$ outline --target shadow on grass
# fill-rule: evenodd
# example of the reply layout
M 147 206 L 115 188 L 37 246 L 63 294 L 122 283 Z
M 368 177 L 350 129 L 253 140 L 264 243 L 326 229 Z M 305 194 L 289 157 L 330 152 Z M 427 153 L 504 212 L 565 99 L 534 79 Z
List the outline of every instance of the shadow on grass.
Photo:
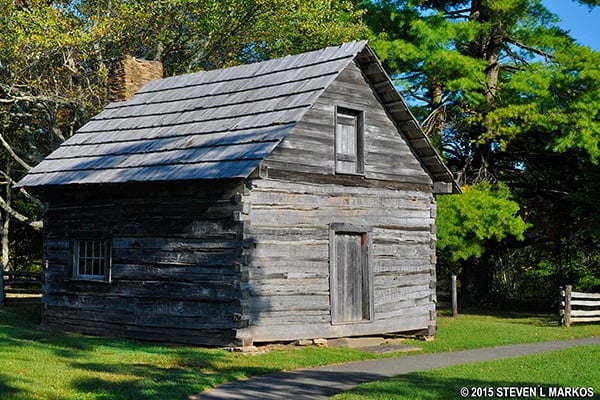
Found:
M 56 377 L 62 381 L 61 386 L 80 397 L 103 400 L 140 399 L 184 399 L 191 395 L 223 382 L 244 378 L 248 376 L 273 372 L 273 369 L 254 366 L 236 366 L 232 360 L 234 356 L 222 350 L 198 348 L 191 346 L 144 342 L 124 339 L 99 337 L 58 331 L 44 331 L 40 329 L 41 305 L 35 304 L 10 303 L 0 309 L 0 357 L 26 365 L 34 362 L 35 358 L 52 354 L 51 361 L 59 366 L 68 366 L 69 375 Z M 9 383 L 18 378 L 18 371 L 1 371 L 0 376 L 0 399 L 19 398 L 31 398 Z M 54 375 L 49 365 L 48 376 L 40 377 L 40 381 L 51 379 Z M 37 398 L 47 392 L 40 390 Z
M 49 331 L 40 329 L 41 317 L 41 304 L 34 302 L 26 302 L 12 301 L 0 308 L 0 348 L 7 346 L 13 348 L 46 348 L 61 357 L 78 357 L 82 351 L 91 351 L 104 341 L 100 338 L 61 331 Z M 119 346 L 119 341 L 115 339 L 115 344 Z M 127 346 L 124 340 L 121 345 Z
M 101 364 L 76 364 L 72 367 L 79 369 L 85 369 L 93 373 L 89 377 L 73 379 L 70 383 L 71 388 L 80 395 L 93 393 L 95 399 L 110 400 L 133 399 L 137 400 L 170 399 L 185 399 L 193 394 L 201 392 L 212 386 L 217 385 L 226 381 L 232 381 L 247 376 L 272 372 L 263 368 L 256 368 L 248 367 L 241 371 L 237 370 L 225 371 L 216 375 L 209 373 L 202 374 L 194 368 L 163 368 L 152 365 L 140 364 L 124 364 L 112 367 Z M 110 377 L 113 372 L 116 377 Z
M 400 400 L 416 399 L 423 400 L 438 400 L 468 398 L 524 398 L 541 399 L 563 397 L 565 395 L 559 396 L 551 396 L 552 392 L 565 385 L 551 384 L 516 380 L 512 381 L 502 381 L 453 378 L 433 378 L 421 373 L 415 373 L 360 386 L 348 391 L 346 395 L 339 397 L 346 399 L 374 399 L 383 400 L 387 399 Z M 590 397 L 591 393 L 586 392 L 582 397 Z
M 23 398 L 27 397 L 24 391 L 15 387 L 10 384 L 11 378 L 7 375 L 3 373 L 0 373 L 0 398 L 4 399 L 14 397 L 18 394 Z

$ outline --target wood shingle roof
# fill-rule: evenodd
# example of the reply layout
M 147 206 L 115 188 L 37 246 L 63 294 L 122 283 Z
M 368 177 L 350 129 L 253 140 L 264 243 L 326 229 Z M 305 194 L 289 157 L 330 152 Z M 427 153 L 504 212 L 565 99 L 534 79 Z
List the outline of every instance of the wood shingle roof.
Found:
M 451 175 L 421 130 L 366 41 L 361 41 L 268 61 L 211 71 L 206 71 L 151 81 L 129 100 L 110 104 L 32 170 L 16 185 L 22 187 L 75 184 L 120 183 L 134 181 L 155 181 L 234 178 L 247 178 L 283 139 L 345 67 L 356 58 L 396 122 L 435 181 L 454 182 Z

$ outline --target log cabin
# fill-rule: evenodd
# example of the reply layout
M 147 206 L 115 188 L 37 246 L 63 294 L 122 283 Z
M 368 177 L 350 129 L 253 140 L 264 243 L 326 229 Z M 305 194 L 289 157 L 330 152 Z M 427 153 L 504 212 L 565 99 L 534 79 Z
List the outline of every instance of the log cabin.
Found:
M 248 346 L 254 343 L 420 331 L 433 336 L 436 328 L 435 193 L 456 193 L 460 190 L 366 40 L 262 62 L 150 81 L 128 99 L 111 103 L 25 176 L 16 186 L 34 190 L 45 199 L 44 242 L 43 325 L 48 328 L 120 337 L 211 346 Z

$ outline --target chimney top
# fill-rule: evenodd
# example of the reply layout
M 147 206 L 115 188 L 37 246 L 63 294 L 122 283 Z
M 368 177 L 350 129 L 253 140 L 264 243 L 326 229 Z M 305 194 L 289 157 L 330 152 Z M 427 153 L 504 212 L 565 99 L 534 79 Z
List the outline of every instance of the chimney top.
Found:
M 163 71 L 162 62 L 139 59 L 128 55 L 113 61 L 110 70 L 109 77 L 108 98 L 110 102 L 122 101 L 126 100 L 133 96 L 138 90 L 151 80 L 161 79 L 163 76 Z

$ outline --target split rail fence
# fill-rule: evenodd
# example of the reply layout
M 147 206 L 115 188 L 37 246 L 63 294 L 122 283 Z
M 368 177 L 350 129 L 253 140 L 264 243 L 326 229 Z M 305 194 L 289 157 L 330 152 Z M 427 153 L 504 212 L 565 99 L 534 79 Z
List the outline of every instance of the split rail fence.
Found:
M 559 316 L 559 324 L 565 326 L 569 327 L 572 323 L 581 322 L 593 322 L 600 321 L 600 293 L 594 293 L 572 292 L 572 285 L 568 285 L 560 289 Z
M 2 272 L 3 276 L 2 283 L 4 297 L 7 294 L 42 294 L 42 278 L 41 273 L 29 272 L 21 272 L 9 271 Z

